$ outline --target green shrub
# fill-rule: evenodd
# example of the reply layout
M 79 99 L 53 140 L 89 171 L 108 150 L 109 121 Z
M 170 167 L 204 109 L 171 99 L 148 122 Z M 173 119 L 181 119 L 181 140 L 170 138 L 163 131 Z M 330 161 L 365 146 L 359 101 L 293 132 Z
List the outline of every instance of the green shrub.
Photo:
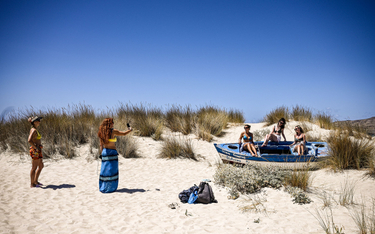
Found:
M 243 167 L 238 167 L 231 165 L 227 164 L 223 164 L 218 166 L 214 175 L 215 183 L 229 188 L 234 189 L 244 194 L 254 193 L 259 191 L 261 188 L 266 187 L 279 188 L 283 186 L 284 180 L 287 175 L 288 171 L 283 171 L 275 167 L 264 167 L 252 165 L 247 165 Z

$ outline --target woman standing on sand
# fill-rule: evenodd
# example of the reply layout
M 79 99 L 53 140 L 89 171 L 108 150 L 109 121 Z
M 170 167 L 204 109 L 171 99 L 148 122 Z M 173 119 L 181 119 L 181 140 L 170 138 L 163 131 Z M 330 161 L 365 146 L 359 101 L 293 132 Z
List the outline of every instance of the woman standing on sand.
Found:
M 240 151 L 242 151 L 242 149 L 246 150 L 251 153 L 251 154 L 253 157 L 257 157 L 257 154 L 255 146 L 253 140 L 253 135 L 250 131 L 251 126 L 249 125 L 245 125 L 244 127 L 245 131 L 241 133 L 239 140 L 239 144 L 241 145 L 241 141 L 243 138 L 243 143 L 241 147 Z
M 101 167 L 99 182 L 99 190 L 103 193 L 110 193 L 116 191 L 118 184 L 119 175 L 118 164 L 118 155 L 115 144 L 117 140 L 116 136 L 122 136 L 126 135 L 132 131 L 132 130 L 129 126 L 127 131 L 120 131 L 116 129 L 113 129 L 114 123 L 112 118 L 105 118 L 102 122 L 99 128 L 98 136 L 100 140 L 100 149 L 102 162 Z
M 278 124 L 272 128 L 272 130 L 265 138 L 264 142 L 261 147 L 267 146 L 268 142 L 269 141 L 276 142 L 280 142 L 281 140 L 281 134 L 283 137 L 285 142 L 286 140 L 286 136 L 285 138 L 284 132 L 285 124 L 286 122 L 284 118 L 281 118 L 278 122 Z
M 289 146 L 291 146 L 296 145 L 293 150 L 293 152 L 298 152 L 298 154 L 299 156 L 304 154 L 306 147 L 305 149 L 306 141 L 306 136 L 304 133 L 303 129 L 298 125 L 294 129 L 296 133 L 294 136 L 294 143 Z
M 38 179 L 42 170 L 44 166 L 42 159 L 43 158 L 42 153 L 41 136 L 37 129 L 39 127 L 42 117 L 34 116 L 36 117 L 31 117 L 27 120 L 31 123 L 32 127 L 29 134 L 28 141 L 31 146 L 29 149 L 30 155 L 32 159 L 32 167 L 30 173 L 31 185 L 30 183 L 30 188 L 39 187 L 43 185 L 38 181 Z

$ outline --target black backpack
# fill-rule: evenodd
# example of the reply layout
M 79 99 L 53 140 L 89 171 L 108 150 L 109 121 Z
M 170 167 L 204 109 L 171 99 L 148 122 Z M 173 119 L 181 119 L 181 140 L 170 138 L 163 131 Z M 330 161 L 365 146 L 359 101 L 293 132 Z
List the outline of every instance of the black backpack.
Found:
M 187 203 L 189 199 L 191 193 L 192 193 L 199 190 L 199 187 L 194 184 L 195 185 L 190 188 L 186 190 L 184 190 L 179 194 L 179 198 L 182 203 Z
M 207 204 L 213 202 L 217 203 L 217 200 L 215 200 L 214 194 L 210 185 L 206 182 L 202 182 L 199 184 L 198 197 L 196 201 L 197 202 Z

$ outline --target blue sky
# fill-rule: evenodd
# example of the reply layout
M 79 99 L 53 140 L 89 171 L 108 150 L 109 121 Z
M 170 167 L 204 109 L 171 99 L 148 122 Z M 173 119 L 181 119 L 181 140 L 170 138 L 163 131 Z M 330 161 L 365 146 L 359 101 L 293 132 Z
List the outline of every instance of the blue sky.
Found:
M 66 107 L 70 104 L 84 103 L 99 109 L 118 106 L 119 102 L 136 104 L 145 103 L 160 107 L 165 107 L 172 104 L 198 106 L 209 104 L 228 109 L 232 108 L 242 110 L 248 122 L 256 122 L 273 109 L 282 105 L 290 107 L 300 105 L 331 114 L 339 120 L 368 118 L 375 115 L 375 1 L 296 1 L 211 1 L 207 0 L 139 1 L 22 1 L 0 0 L 0 112 L 11 106 L 15 108 L 26 108 L 32 106 L 37 109 Z

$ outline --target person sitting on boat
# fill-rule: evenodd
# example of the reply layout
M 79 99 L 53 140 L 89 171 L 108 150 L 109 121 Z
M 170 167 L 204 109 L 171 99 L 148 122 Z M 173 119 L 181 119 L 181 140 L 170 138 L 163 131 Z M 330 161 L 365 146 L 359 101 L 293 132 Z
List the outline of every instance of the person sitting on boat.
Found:
M 251 153 L 252 156 L 257 157 L 257 154 L 255 146 L 253 140 L 253 135 L 250 131 L 251 126 L 249 125 L 245 125 L 244 127 L 245 131 L 241 133 L 239 140 L 239 144 L 242 146 L 240 147 L 240 151 L 246 150 Z M 241 142 L 243 139 L 243 144 L 241 145 Z
M 286 140 L 286 136 L 285 138 L 284 132 L 285 124 L 286 122 L 284 118 L 281 118 L 278 122 L 278 124 L 272 128 L 272 131 L 265 137 L 264 142 L 261 147 L 266 147 L 269 141 L 276 142 L 280 142 L 281 140 L 281 134 L 283 137 L 285 142 Z
M 306 149 L 306 134 L 305 136 L 303 129 L 302 130 L 301 126 L 297 125 L 294 130 L 295 130 L 296 134 L 294 136 L 294 143 L 289 146 L 291 146 L 296 145 L 293 150 L 293 152 L 298 152 L 298 156 L 303 155 Z

